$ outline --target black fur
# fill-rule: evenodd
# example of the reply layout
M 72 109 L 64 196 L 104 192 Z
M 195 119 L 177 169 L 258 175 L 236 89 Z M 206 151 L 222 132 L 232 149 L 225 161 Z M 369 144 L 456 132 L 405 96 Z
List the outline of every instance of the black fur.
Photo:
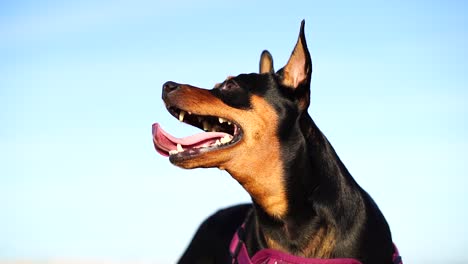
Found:
M 259 74 L 243 74 L 229 79 L 222 84 L 209 91 L 229 106 L 248 111 L 252 107 L 251 100 L 253 95 L 260 96 L 275 109 L 278 120 L 276 132 L 280 145 L 288 210 L 286 215 L 279 219 L 269 215 L 257 204 L 237 206 L 222 210 L 209 217 L 201 226 L 179 263 L 231 263 L 229 252 L 229 244 L 236 229 L 246 220 L 246 246 L 251 256 L 261 249 L 267 247 L 265 236 L 271 237 L 291 254 L 298 254 L 320 227 L 331 226 L 335 232 L 336 242 L 331 254 L 332 258 L 356 258 L 364 264 L 392 264 L 393 245 L 390 230 L 384 217 L 370 196 L 357 184 L 341 161 L 329 142 L 316 125 L 308 113 L 310 78 L 312 67 L 302 27 L 299 40 L 304 47 L 307 78 L 296 87 L 288 87 L 283 84 L 284 70 Z
M 248 250 L 251 255 L 266 245 L 261 236 L 253 235 L 263 232 L 289 246 L 290 252 L 295 252 L 299 246 L 307 242 L 308 236 L 324 223 L 332 224 L 337 230 L 337 244 L 333 254 L 335 258 L 343 257 L 360 259 L 362 263 L 391 263 L 393 248 L 390 232 L 384 217 L 369 195 L 356 183 L 335 152 L 331 145 L 312 120 L 307 113 L 300 114 L 294 93 L 277 82 L 278 77 L 273 74 L 242 74 L 227 81 L 231 86 L 228 91 L 221 88 L 214 88 L 212 92 L 230 106 L 245 109 L 250 107 L 249 97 L 253 94 L 261 96 L 276 109 L 280 125 L 277 132 L 281 144 L 288 194 L 288 216 L 280 222 L 266 214 L 259 206 L 252 204 L 258 222 L 249 220 L 247 230 L 249 234 L 247 244 Z M 243 205 L 222 210 L 207 219 L 200 228 L 190 246 L 178 263 L 229 263 L 228 247 L 235 230 L 239 227 L 250 207 Z M 288 237 L 284 236 L 284 227 L 288 230 Z M 257 223 L 263 228 L 258 228 Z

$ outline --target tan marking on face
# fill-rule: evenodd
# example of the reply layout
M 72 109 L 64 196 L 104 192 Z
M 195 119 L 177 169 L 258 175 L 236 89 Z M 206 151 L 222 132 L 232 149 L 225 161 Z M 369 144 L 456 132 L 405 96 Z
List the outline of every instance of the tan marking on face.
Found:
M 283 162 L 281 158 L 281 153 L 279 140 L 277 135 L 278 121 L 277 115 L 272 106 L 259 96 L 252 96 L 251 101 L 252 109 L 244 112 L 239 123 L 244 130 L 244 142 L 239 146 L 239 155 L 233 158 L 226 164 L 226 168 L 243 186 L 251 195 L 255 201 L 261 205 L 266 212 L 273 216 L 280 218 L 286 213 L 287 206 L 284 177 L 283 174 Z
M 225 104 L 218 98 L 214 96 L 207 90 L 185 85 L 182 85 L 178 90 L 171 93 L 169 100 L 178 107 L 193 114 L 217 116 L 231 120 L 242 126 L 243 136 L 239 142 L 229 148 L 215 150 L 188 160 L 179 162 L 175 165 L 185 168 L 208 167 L 216 167 L 225 169 L 238 181 L 257 203 L 271 216 L 280 218 L 287 213 L 287 204 L 285 186 L 283 174 L 283 163 L 281 158 L 280 145 L 277 135 L 278 121 L 277 114 L 271 105 L 259 96 L 251 96 L 251 102 L 252 108 L 244 110 L 230 107 Z

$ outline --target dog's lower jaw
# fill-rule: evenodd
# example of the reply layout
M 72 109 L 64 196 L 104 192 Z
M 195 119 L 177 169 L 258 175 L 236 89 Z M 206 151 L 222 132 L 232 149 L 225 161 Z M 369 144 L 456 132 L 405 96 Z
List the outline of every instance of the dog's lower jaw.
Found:
M 204 168 L 212 168 L 216 167 L 222 170 L 226 170 L 234 179 L 238 181 L 241 185 L 249 194 L 254 202 L 260 205 L 265 212 L 271 217 L 275 219 L 281 219 L 287 214 L 288 205 L 284 186 L 285 186 L 282 166 L 281 162 L 272 162 L 271 166 L 262 167 L 266 160 L 273 159 L 279 160 L 279 158 L 271 157 L 272 153 L 268 153 L 270 157 L 259 158 L 259 163 L 245 162 L 238 159 L 227 159 L 217 155 L 214 150 L 213 153 L 208 153 L 205 155 L 188 159 L 179 159 L 175 160 L 170 158 L 171 163 L 177 166 L 185 169 Z M 235 157 L 248 156 L 253 156 L 251 155 L 242 154 L 236 152 L 230 155 Z M 273 152 L 278 155 L 280 152 Z
M 207 161 L 200 158 L 185 159 L 181 160 L 180 159 L 176 160 L 171 160 L 173 159 L 169 158 L 170 162 L 174 165 L 184 169 L 206 168 L 212 168 L 220 166 L 216 161 L 208 162 Z

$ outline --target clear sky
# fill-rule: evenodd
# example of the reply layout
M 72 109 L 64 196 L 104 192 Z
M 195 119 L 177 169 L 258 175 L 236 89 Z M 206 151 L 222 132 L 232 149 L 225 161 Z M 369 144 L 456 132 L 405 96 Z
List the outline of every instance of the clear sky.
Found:
M 217 209 L 250 200 L 242 188 L 227 174 L 216 169 L 181 170 L 153 151 L 151 124 L 157 121 L 168 131 L 178 136 L 188 135 L 196 131 L 172 118 L 165 110 L 160 98 L 162 84 L 168 80 L 209 88 L 229 75 L 257 71 L 259 55 L 264 48 L 273 54 L 277 70 L 285 63 L 295 43 L 301 19 L 306 19 L 306 35 L 313 60 L 313 71 L 310 113 L 356 179 L 376 200 L 390 224 L 394 239 L 407 263 L 468 263 L 468 199 L 466 189 L 468 185 L 468 79 L 468 7 L 465 1 L 151 1 L 142 0 L 124 1 L 37 1 L 19 0 L 0 2 L 0 259 L 82 259 L 173 263 L 185 248 L 199 223 Z

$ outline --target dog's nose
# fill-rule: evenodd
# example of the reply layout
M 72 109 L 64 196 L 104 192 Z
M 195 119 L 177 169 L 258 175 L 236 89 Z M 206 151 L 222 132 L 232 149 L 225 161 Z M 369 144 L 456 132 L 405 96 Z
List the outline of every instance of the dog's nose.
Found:
M 163 84 L 163 95 L 165 95 L 177 89 L 180 85 L 180 84 L 170 81 L 169 81 Z

